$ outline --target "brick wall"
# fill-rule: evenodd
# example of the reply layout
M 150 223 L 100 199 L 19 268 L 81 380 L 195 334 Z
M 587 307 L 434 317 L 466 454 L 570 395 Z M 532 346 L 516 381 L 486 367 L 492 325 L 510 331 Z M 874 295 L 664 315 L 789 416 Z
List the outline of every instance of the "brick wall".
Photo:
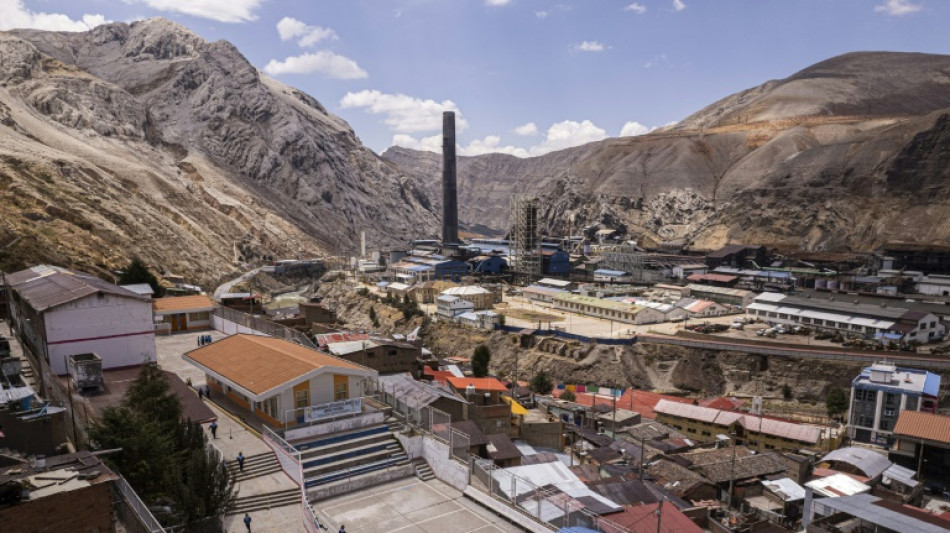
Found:
M 112 495 L 111 483 L 106 482 L 78 490 L 52 495 L 35 500 L 27 501 L 13 506 L 0 509 L 0 530 L 6 531 L 8 527 L 13 526 L 13 530 L 24 533 L 69 532 L 93 532 L 106 533 L 113 530 Z

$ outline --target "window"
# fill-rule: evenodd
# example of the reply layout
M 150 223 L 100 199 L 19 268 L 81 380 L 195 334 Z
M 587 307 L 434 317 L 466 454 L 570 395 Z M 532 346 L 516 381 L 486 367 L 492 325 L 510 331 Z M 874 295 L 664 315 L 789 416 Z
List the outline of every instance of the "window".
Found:
M 919 398 L 915 396 L 907 396 L 905 404 L 905 410 L 916 411 L 918 406 L 918 402 Z
M 309 390 L 303 389 L 305 390 L 298 390 L 294 391 L 295 399 L 295 408 L 304 408 L 309 406 Z
M 340 401 L 348 399 L 348 383 L 345 379 L 334 383 L 334 401 Z
M 859 402 L 870 401 L 876 401 L 876 391 L 863 389 L 855 389 L 855 401 L 861 401 Z
M 702 431 L 701 434 L 703 436 L 711 436 L 711 433 L 708 431 Z
M 898 395 L 891 393 L 886 393 L 885 396 L 885 404 L 888 405 L 894 405 L 897 403 Z
M 196 313 L 189 313 L 188 320 L 193 321 L 207 321 L 211 318 L 209 312 L 198 312 Z
M 894 417 L 895 415 L 895 409 L 891 408 L 885 408 L 884 411 L 883 415 L 886 417 Z

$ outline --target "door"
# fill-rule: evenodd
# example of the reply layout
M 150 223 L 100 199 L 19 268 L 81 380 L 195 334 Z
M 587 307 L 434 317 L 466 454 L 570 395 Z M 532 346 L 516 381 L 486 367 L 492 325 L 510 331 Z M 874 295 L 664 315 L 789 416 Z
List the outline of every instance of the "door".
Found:
M 177 323 L 177 331 L 186 331 L 187 327 L 186 314 L 178 314 L 180 315 L 175 315 Z

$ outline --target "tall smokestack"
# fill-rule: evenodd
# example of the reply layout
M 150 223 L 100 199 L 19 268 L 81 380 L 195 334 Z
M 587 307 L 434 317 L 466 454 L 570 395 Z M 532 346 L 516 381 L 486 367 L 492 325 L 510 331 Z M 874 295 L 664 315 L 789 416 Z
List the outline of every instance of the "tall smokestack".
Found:
M 455 113 L 447 110 L 443 115 L 443 204 L 442 237 L 443 244 L 454 244 L 459 243 L 458 232 L 456 162 Z

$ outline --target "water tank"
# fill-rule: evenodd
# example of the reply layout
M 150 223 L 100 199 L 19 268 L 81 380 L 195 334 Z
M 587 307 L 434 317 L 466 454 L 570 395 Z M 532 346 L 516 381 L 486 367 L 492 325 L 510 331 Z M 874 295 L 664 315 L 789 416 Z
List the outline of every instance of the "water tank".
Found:
M 82 389 L 102 386 L 103 381 L 102 366 L 101 357 L 94 353 L 86 353 L 84 354 L 76 354 L 68 356 L 68 369 L 77 389 Z

